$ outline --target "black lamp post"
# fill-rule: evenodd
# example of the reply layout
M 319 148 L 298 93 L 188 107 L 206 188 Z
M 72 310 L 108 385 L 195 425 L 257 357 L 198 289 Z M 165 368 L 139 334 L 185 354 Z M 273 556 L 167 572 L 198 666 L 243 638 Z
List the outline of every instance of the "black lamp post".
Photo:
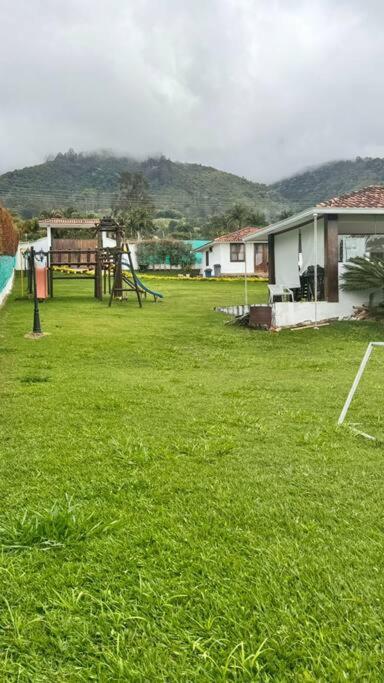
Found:
M 39 309 L 39 305 L 37 295 L 36 277 L 35 262 L 35 252 L 34 247 L 31 247 L 30 257 L 31 261 L 32 275 L 33 280 L 34 298 L 34 306 L 33 329 L 33 334 L 42 334 L 41 324 L 40 320 Z

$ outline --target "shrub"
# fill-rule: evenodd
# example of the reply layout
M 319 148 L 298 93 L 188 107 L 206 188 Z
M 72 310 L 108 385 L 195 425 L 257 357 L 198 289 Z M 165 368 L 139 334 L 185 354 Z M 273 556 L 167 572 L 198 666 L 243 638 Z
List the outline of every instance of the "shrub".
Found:
M 19 239 L 18 232 L 14 224 L 11 214 L 4 207 L 0 206 L 0 254 L 5 255 L 14 256 L 16 253 Z
M 194 262 L 194 255 L 191 246 L 180 240 L 143 240 L 137 244 L 137 257 L 140 267 L 158 264 L 167 264 L 174 266 L 190 267 Z

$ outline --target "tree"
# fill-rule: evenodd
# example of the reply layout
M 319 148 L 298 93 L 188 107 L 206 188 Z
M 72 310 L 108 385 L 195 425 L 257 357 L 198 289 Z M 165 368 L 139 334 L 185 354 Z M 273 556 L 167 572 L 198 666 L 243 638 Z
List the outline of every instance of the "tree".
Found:
M 211 239 L 230 231 L 238 230 L 247 225 L 257 227 L 267 225 L 266 217 L 264 213 L 242 204 L 236 203 L 232 208 L 221 214 L 216 214 L 212 215 L 201 230 L 201 233 L 204 238 Z
M 244 205 L 237 203 L 227 212 L 228 220 L 228 225 L 232 228 L 237 229 L 241 229 L 245 225 L 249 213 L 249 209 Z
M 377 257 L 365 258 L 367 257 L 353 257 L 345 265 L 345 270 L 343 274 L 343 281 L 342 286 L 344 290 L 351 291 L 372 290 L 376 291 L 381 290 L 383 301 L 379 304 L 383 307 L 384 299 L 384 260 Z M 372 292 L 369 297 L 369 307 L 373 307 L 373 296 Z
M 286 219 L 294 215 L 294 211 L 291 209 L 283 209 L 278 215 L 276 218 L 277 221 L 281 221 Z
M 134 237 L 144 235 L 150 235 L 154 233 L 153 217 L 155 208 L 149 194 L 149 188 L 147 180 L 142 173 L 135 173 L 126 171 L 120 174 L 120 181 L 118 193 L 113 203 L 113 216 L 125 230 L 130 237 Z
M 16 253 L 19 240 L 18 232 L 10 212 L 0 205 L 0 254 L 5 255 L 14 256 Z

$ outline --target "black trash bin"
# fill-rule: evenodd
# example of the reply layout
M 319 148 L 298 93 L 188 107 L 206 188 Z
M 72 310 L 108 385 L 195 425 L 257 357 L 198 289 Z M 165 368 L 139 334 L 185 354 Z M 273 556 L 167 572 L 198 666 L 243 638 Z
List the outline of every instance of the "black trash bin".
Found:
M 206 268 L 204 271 L 205 277 L 211 277 L 212 275 L 212 268 Z
M 221 264 L 214 264 L 213 269 L 214 267 L 214 277 L 220 277 L 221 273 Z

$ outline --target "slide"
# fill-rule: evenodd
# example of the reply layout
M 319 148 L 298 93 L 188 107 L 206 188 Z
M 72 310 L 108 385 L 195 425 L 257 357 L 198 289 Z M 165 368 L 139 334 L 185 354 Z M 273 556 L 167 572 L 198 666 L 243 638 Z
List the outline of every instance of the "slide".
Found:
M 138 277 L 136 274 L 136 280 L 139 287 L 142 291 L 154 296 L 155 299 L 159 298 L 160 299 L 164 298 L 162 294 L 152 290 L 145 286 L 142 282 Z
M 37 298 L 42 301 L 48 297 L 47 278 L 47 267 L 40 267 L 36 266 L 35 270 L 36 276 L 36 284 Z

